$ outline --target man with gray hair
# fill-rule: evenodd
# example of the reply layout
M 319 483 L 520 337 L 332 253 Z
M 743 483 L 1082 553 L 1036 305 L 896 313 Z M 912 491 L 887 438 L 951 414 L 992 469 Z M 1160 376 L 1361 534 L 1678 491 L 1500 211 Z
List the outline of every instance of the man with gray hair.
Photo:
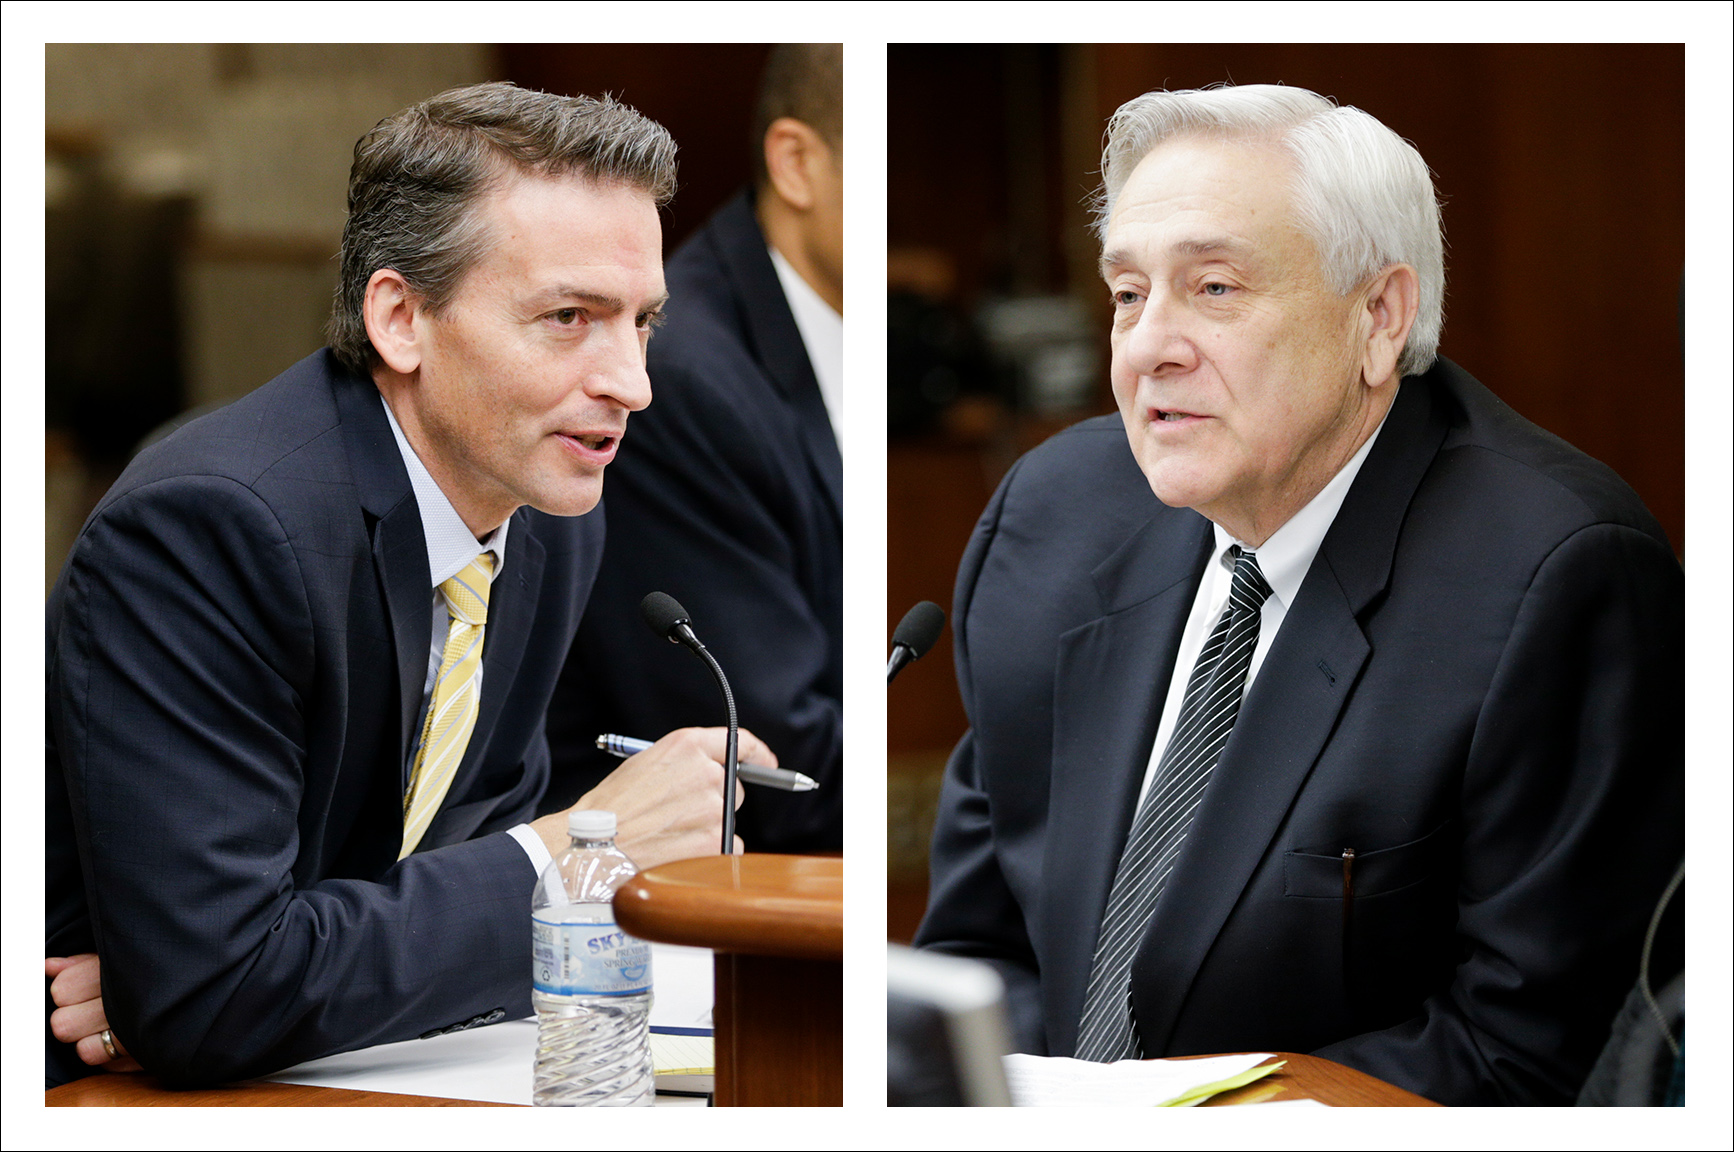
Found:
M 47 826 L 48 1078 L 51 1086 L 127 1054 L 171 1084 L 210 1083 L 261 1074 L 324 1054 L 528 1015 L 531 970 L 528 902 L 536 877 L 566 841 L 564 811 L 531 820 L 549 774 L 544 712 L 599 562 L 604 531 L 593 510 L 630 415 L 650 402 L 644 350 L 665 299 L 658 209 L 674 192 L 674 144 L 664 129 L 621 104 L 485 84 L 446 93 L 385 119 L 356 144 L 330 347 L 140 454 L 87 521 L 47 605 Z M 715 852 L 723 816 L 721 731 L 677 731 L 622 766 L 574 805 L 615 811 L 622 844 L 641 866 Z M 743 731 L 740 756 L 759 761 L 771 752 Z
M 1143 95 L 1114 115 L 1103 159 L 1101 270 L 1113 300 L 1112 381 L 1120 415 L 1084 422 L 1029 454 L 1007 476 L 980 523 L 960 568 L 954 608 L 959 685 L 973 724 L 949 765 L 934 842 L 932 899 L 918 944 L 989 961 L 1004 975 L 1022 1048 L 1095 1060 L 1246 1050 L 1314 1051 L 1445 1103 L 1564 1103 L 1576 1094 L 1632 981 L 1648 914 L 1682 853 L 1682 574 L 1659 524 L 1612 471 L 1523 420 L 1437 351 L 1443 300 L 1442 240 L 1431 179 L 1417 152 L 1370 116 L 1300 89 L 1249 86 Z

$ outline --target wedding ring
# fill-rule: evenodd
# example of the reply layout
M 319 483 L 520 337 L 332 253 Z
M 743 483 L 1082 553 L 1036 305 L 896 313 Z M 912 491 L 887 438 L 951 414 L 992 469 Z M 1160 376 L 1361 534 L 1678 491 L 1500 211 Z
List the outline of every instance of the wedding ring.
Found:
M 98 1034 L 101 1043 L 110 1060 L 120 1059 L 120 1053 L 116 1047 L 112 1031 L 106 1027 Z

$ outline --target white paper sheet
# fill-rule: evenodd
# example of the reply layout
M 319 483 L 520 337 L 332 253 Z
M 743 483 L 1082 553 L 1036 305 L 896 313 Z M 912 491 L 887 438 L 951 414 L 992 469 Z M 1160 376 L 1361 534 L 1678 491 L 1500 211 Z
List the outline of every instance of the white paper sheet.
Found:
M 509 1104 L 530 1105 L 537 1031 L 534 1018 L 486 1026 L 424 1040 L 410 1040 L 309 1061 L 266 1078 L 272 1081 Z M 652 1027 L 710 1028 L 714 998 L 712 951 L 705 949 L 653 943 L 654 1000 L 651 1015 Z M 662 1096 L 658 1105 L 704 1102 Z
M 652 1028 L 712 1028 L 714 997 L 714 954 L 710 949 L 658 943 L 653 943 L 653 976 L 655 992 L 650 1021 Z
M 1126 1060 L 1108 1064 L 1072 1059 L 1013 1054 L 1004 1058 L 1010 1092 L 1015 1106 L 1154 1106 L 1171 1099 L 1196 1086 L 1222 1080 L 1253 1067 L 1270 1058 L 1269 1052 L 1182 1060 Z

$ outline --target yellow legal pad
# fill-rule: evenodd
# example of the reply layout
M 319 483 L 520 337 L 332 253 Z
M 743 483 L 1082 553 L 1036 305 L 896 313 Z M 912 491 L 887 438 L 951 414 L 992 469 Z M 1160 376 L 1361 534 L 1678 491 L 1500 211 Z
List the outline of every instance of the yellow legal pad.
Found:
M 657 1092 L 691 1094 L 708 1094 L 714 1091 L 715 1068 L 714 1039 L 711 1035 L 671 1034 L 651 1031 L 650 1042 Z
M 675 1035 L 653 1032 L 649 1035 L 655 1073 L 659 1076 L 668 1075 L 715 1075 L 714 1040 L 713 1036 Z

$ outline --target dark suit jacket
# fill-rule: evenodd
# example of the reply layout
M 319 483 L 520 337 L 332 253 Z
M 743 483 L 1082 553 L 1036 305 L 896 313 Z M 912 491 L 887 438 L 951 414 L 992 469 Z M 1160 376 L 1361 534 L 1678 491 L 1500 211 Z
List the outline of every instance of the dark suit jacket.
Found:
M 529 904 L 535 876 L 523 849 L 500 831 L 528 818 L 548 779 L 543 717 L 602 546 L 600 518 L 559 519 L 520 509 L 491 595 L 480 715 L 446 801 L 413 856 L 398 863 L 407 758 L 429 661 L 432 594 L 420 514 L 376 389 L 321 351 L 248 396 L 142 452 L 91 515 L 50 598 L 47 622 L 47 954 L 100 952 L 107 1018 L 145 1068 L 177 1083 L 214 1082 L 258 1074 L 333 1052 L 408 1038 L 496 1013 L 529 1014 Z M 50 1078 L 84 1071 L 69 1048 L 49 1039 Z
M 805 851 L 841 848 L 842 681 L 841 460 L 820 391 L 746 194 L 733 200 L 668 261 L 669 318 L 648 344 L 653 403 L 633 417 L 605 483 L 611 533 L 603 565 L 548 723 L 556 777 L 544 808 L 574 800 L 617 763 L 595 752 L 594 738 L 606 730 L 653 739 L 676 727 L 725 723 L 721 694 L 701 662 L 649 632 L 637 605 L 653 589 L 670 593 L 693 614 L 694 628 L 728 674 L 741 722 L 774 748 L 782 765 L 814 776 L 822 788 L 802 795 L 749 787 L 737 828 L 750 851 Z
M 1405 383 L 1255 679 L 1132 966 L 1133 1001 L 1148 1055 L 1268 1049 L 1319 1052 L 1442 1102 L 1570 1102 L 1634 974 L 1645 919 L 1682 853 L 1682 574 L 1659 526 L 1613 472 L 1524 421 L 1454 365 L 1443 363 Z M 949 765 L 934 843 L 932 901 L 918 943 L 992 961 L 1006 977 L 1026 1048 L 1071 1055 L 1102 910 L 1131 820 L 1177 645 L 1212 540 L 1207 520 L 1156 501 L 1132 458 L 1118 418 L 1082 423 L 1025 457 L 1000 486 L 964 557 L 955 599 L 958 680 L 973 724 Z M 1355 896 L 1345 925 L 1341 851 L 1355 849 Z

